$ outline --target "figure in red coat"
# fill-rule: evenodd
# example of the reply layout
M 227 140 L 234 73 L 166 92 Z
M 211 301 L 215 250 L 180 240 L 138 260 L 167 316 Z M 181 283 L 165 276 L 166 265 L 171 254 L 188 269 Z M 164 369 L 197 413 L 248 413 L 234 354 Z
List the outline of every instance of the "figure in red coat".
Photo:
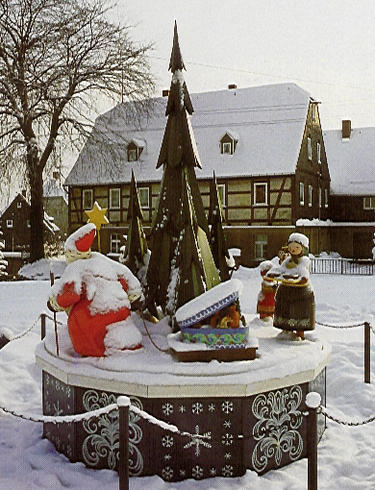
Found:
M 263 279 L 269 270 L 273 267 L 273 263 L 270 261 L 263 261 L 259 265 L 261 277 L 262 277 L 261 290 L 258 295 L 257 308 L 257 312 L 259 313 L 260 319 L 265 320 L 272 319 L 274 314 L 275 306 L 275 297 L 277 286 L 277 282 L 270 282 Z
M 121 350 L 134 350 L 142 347 L 142 338 L 141 334 L 133 322 L 130 314 L 131 308 L 141 304 L 144 299 L 139 281 L 126 266 L 114 261 L 99 253 L 91 251 L 91 246 L 96 234 L 95 224 L 89 223 L 80 228 L 67 238 L 65 245 L 65 254 L 67 266 L 60 280 L 57 281 L 51 289 L 48 305 L 55 311 L 65 310 L 68 315 L 68 330 L 75 351 L 84 356 L 94 356 L 98 357 L 112 354 Z

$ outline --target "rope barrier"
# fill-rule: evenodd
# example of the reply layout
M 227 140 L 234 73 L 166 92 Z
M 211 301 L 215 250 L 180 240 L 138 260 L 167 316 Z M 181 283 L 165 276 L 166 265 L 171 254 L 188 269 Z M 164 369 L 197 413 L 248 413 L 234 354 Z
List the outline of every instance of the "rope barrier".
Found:
M 61 416 L 31 415 L 26 415 L 1 405 L 0 406 L 0 410 L 1 410 L 17 418 L 38 423 L 52 423 L 56 424 L 61 423 L 68 423 L 79 422 L 83 420 L 89 420 L 92 418 L 97 418 L 105 414 L 108 414 L 119 409 L 117 403 L 113 403 L 102 408 L 79 414 Z M 179 430 L 177 426 L 162 421 L 133 405 L 129 405 L 129 410 L 142 418 L 149 423 L 156 425 L 164 429 L 184 437 L 189 437 L 193 439 L 206 439 L 210 436 L 198 434 L 192 434 L 188 432 Z

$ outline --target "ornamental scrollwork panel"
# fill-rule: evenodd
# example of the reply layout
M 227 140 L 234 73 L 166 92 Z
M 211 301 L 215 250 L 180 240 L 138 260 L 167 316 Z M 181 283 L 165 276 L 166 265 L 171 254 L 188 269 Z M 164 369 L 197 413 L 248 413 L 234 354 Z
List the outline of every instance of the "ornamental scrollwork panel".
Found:
M 82 426 L 87 435 L 85 437 L 82 446 L 82 454 L 84 462 L 88 465 L 93 467 L 97 466 L 101 459 L 105 459 L 109 469 L 116 469 L 119 459 L 119 417 L 118 410 L 116 410 L 98 417 L 83 421 Z M 143 434 L 142 430 L 138 424 L 140 417 L 129 410 L 129 471 L 132 476 L 140 475 L 143 471 L 143 457 L 137 445 L 142 440 Z M 89 390 L 84 393 L 82 400 L 83 405 L 86 411 L 92 411 L 106 406 L 110 404 L 116 403 L 117 399 L 114 394 L 108 394 L 103 392 L 100 394 L 94 390 Z M 140 400 L 131 396 L 131 403 L 141 409 L 143 408 Z
M 257 395 L 252 404 L 252 412 L 257 420 L 253 428 L 253 436 L 255 443 L 252 455 L 252 462 L 254 469 L 258 472 L 263 472 L 273 461 L 280 467 L 283 455 L 287 455 L 292 462 L 301 456 L 303 449 L 303 440 L 299 430 L 303 421 L 303 415 L 300 409 L 302 398 L 302 390 L 300 386 L 295 386 Z

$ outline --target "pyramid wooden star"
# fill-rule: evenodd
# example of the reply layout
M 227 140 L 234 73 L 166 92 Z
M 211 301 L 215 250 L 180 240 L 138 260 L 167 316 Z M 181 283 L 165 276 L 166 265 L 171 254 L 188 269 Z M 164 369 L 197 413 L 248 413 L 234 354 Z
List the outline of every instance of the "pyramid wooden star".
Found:
M 102 225 L 110 223 L 108 219 L 105 215 L 107 211 L 107 208 L 101 208 L 99 204 L 98 204 L 96 200 L 95 202 L 92 209 L 90 210 L 86 210 L 85 212 L 89 218 L 87 222 L 95 224 L 97 230 L 99 231 Z

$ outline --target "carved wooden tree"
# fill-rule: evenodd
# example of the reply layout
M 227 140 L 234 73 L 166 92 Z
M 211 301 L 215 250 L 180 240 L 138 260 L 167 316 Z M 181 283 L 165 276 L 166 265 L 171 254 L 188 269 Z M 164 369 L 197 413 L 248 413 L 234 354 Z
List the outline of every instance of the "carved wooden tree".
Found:
M 209 223 L 209 241 L 215 262 L 218 268 L 222 282 L 229 279 L 229 273 L 228 262 L 230 259 L 223 228 L 222 219 L 222 206 L 218 190 L 216 177 L 214 173 L 211 183 L 210 181 L 210 203 L 208 223 Z
M 124 262 L 139 279 L 142 280 L 144 274 L 143 272 L 146 265 L 148 247 L 146 237 L 142 226 L 143 216 L 138 194 L 134 173 L 132 171 L 132 176 L 130 192 L 130 196 L 127 219 L 130 223 L 128 232 Z
M 201 165 L 189 117 L 194 111 L 182 72 L 185 68 L 180 51 L 176 24 L 175 23 L 173 45 L 169 68 L 172 72 L 172 78 L 166 110 L 167 123 L 156 168 L 163 166 L 164 170 L 158 206 L 153 220 L 151 234 L 152 252 L 147 273 L 146 302 L 150 311 L 155 311 L 155 304 L 161 306 L 166 313 L 173 315 L 178 307 L 221 281 L 220 280 L 207 239 L 208 226 L 194 168 Z

